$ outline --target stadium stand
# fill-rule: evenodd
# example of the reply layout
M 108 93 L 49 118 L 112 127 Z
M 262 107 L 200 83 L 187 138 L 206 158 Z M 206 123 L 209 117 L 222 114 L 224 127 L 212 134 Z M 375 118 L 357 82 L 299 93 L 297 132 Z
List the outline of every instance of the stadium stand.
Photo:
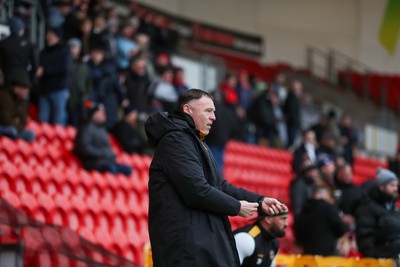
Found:
M 151 157 L 146 155 L 132 154 L 125 153 L 112 135 L 108 137 L 119 162 L 133 167 L 134 171 L 129 177 L 85 170 L 72 152 L 74 139 L 77 131 L 75 127 L 39 123 L 31 119 L 26 126 L 36 134 L 36 140 L 29 143 L 19 139 L 13 140 L 7 137 L 0 137 L 0 246 L 5 244 L 24 245 L 24 266 L 84 267 L 119 266 L 151 266 L 151 250 L 149 243 L 147 220 L 148 216 L 148 174 Z M 224 175 L 231 183 L 267 196 L 275 197 L 290 206 L 289 195 L 289 186 L 294 174 L 291 169 L 292 153 L 287 150 L 280 150 L 257 146 L 230 140 L 225 151 Z M 392 261 L 369 259 L 351 259 L 339 258 L 333 259 L 300 255 L 284 255 L 292 253 L 294 244 L 293 215 L 289 213 L 289 224 L 285 238 L 281 240 L 281 253 L 276 260 L 276 266 L 311 266 L 325 267 L 329 266 L 384 267 L 394 266 Z M 388 88 L 385 100 L 392 110 L 397 111 L 399 104 L 398 77 L 341 71 L 338 79 L 343 83 L 350 82 L 356 93 L 361 95 L 367 92 L 376 104 L 380 105 L 382 96 L 380 88 Z M 292 70 L 291 66 L 284 64 L 265 66 L 254 60 L 226 53 L 191 47 L 197 52 L 210 54 L 224 59 L 227 68 L 237 71 L 245 69 L 255 77 L 271 83 L 278 73 L 285 70 Z M 374 177 L 377 167 L 388 167 L 385 162 L 365 157 L 357 156 L 354 165 L 354 184 L 361 184 Z M 249 218 L 230 217 L 233 231 L 248 223 Z

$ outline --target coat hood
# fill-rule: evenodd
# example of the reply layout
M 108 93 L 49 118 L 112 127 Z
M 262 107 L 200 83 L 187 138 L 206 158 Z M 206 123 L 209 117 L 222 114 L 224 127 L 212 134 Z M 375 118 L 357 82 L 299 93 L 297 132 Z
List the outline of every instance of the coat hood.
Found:
M 197 134 L 198 131 L 195 129 L 195 125 L 193 120 L 190 115 L 176 110 L 173 114 L 169 114 L 165 112 L 161 112 L 152 114 L 147 120 L 145 124 L 145 128 L 148 139 L 148 143 L 152 146 L 156 146 L 163 136 L 170 132 L 175 131 L 183 131 L 194 134 Z

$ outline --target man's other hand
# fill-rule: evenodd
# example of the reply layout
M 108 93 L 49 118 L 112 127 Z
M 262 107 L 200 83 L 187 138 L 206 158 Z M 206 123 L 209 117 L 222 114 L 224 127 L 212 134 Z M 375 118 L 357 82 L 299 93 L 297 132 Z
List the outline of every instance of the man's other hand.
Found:
M 238 215 L 245 218 L 249 216 L 252 216 L 255 211 L 256 213 L 259 205 L 258 203 L 254 203 L 242 200 L 240 203 L 241 205 L 240 210 Z

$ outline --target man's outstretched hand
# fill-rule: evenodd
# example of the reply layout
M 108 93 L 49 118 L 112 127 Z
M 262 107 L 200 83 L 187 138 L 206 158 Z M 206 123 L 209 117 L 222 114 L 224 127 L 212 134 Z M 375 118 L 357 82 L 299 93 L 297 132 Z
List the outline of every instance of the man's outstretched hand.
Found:
M 273 198 L 269 198 L 265 197 L 262 202 L 262 209 L 266 214 L 270 215 L 274 215 L 278 214 L 282 212 L 288 212 L 288 209 L 286 205 L 278 201 L 277 199 Z

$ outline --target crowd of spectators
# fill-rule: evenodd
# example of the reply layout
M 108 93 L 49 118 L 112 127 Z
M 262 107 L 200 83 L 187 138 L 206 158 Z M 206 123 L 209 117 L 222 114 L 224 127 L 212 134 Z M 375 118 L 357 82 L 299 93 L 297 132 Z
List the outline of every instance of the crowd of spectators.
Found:
M 36 102 L 38 106 L 38 118 L 40 122 L 78 127 L 88 118 L 84 102 L 90 101 L 104 105 L 106 116 L 105 126 L 108 131 L 115 134 L 123 149 L 129 153 L 133 152 L 142 153 L 147 152 L 143 124 L 150 113 L 161 111 L 173 112 L 179 94 L 190 87 L 185 80 L 185 71 L 182 67 L 173 65 L 171 60 L 178 38 L 176 32 L 167 27 L 165 17 L 141 12 L 135 3 L 130 4 L 128 14 L 122 17 L 114 7 L 106 7 L 104 1 L 79 1 L 59 0 L 42 7 L 46 14 L 46 46 L 38 52 L 26 37 L 27 19 L 18 15 L 9 20 L 11 35 L 0 43 L 0 61 L 2 73 L 4 78 L 3 87 L 8 90 L 13 77 L 23 77 L 31 83 L 31 102 Z M 211 138 L 215 153 L 221 154 L 217 159 L 222 167 L 224 146 L 228 140 L 232 139 L 277 148 L 292 148 L 298 143 L 301 130 L 303 86 L 300 81 L 294 81 L 288 86 L 285 75 L 280 72 L 267 88 L 257 89 L 256 79 L 244 69 L 237 72 L 230 72 L 218 88 L 206 88 L 215 90 L 214 95 L 223 111 L 222 117 L 230 117 L 226 121 L 218 119 Z M 345 144 L 343 149 L 347 152 L 346 157 L 351 159 L 351 152 L 355 143 L 349 120 L 344 120 L 336 141 Z M 136 136 L 134 143 L 128 144 L 121 133 L 121 127 L 128 129 Z M 228 121 L 236 127 L 226 127 Z
M 346 153 L 344 149 L 341 154 L 335 150 L 335 137 L 330 133 L 327 137 L 323 132 L 321 139 L 322 145 L 318 146 L 316 135 L 313 129 L 320 129 L 319 125 L 303 132 L 303 141 L 294 152 L 292 164 L 293 171 L 297 174 L 290 184 L 291 209 L 294 215 L 294 220 L 296 241 L 302 253 L 329 256 L 335 255 L 348 256 L 365 256 L 379 258 L 396 258 L 400 252 L 400 239 L 399 232 L 400 214 L 395 204 L 399 196 L 399 183 L 397 174 L 385 169 L 378 169 L 375 177 L 361 185 L 354 185 L 351 162 L 346 161 Z M 345 115 L 338 128 L 348 125 L 349 115 Z M 348 136 L 342 138 L 346 147 Z
M 16 139 L 21 138 L 27 141 L 35 140 L 34 133 L 25 129 L 28 113 L 28 106 L 32 104 L 37 105 L 39 121 L 63 126 L 70 125 L 78 128 L 79 137 L 76 142 L 82 142 L 76 154 L 85 161 L 90 151 L 81 150 L 102 141 L 99 135 L 90 135 L 87 129 L 93 122 L 91 107 L 101 105 L 104 112 L 104 120 L 95 120 L 97 125 L 104 126 L 108 133 L 113 134 L 124 150 L 129 153 L 146 153 L 146 143 L 143 123 L 151 112 L 164 111 L 173 112 L 179 94 L 188 89 L 185 80 L 185 69 L 172 65 L 171 58 L 176 36 L 166 26 L 166 22 L 162 16 L 155 16 L 149 13 L 139 17 L 139 11 L 136 4 L 130 5 L 128 14 L 124 16 L 120 15 L 113 6 L 109 7 L 102 1 L 78 1 L 61 0 L 42 2 L 46 16 L 45 47 L 39 51 L 36 45 L 29 42 L 29 12 L 21 12 L 21 8 L 29 10 L 29 2 L 17 7 L 14 17 L 9 19 L 10 35 L 0 42 L 0 56 L 2 104 L 0 110 L 0 134 Z M 92 164 L 82 163 L 88 169 L 93 169 Z M 80 135 L 92 136 L 88 139 Z

